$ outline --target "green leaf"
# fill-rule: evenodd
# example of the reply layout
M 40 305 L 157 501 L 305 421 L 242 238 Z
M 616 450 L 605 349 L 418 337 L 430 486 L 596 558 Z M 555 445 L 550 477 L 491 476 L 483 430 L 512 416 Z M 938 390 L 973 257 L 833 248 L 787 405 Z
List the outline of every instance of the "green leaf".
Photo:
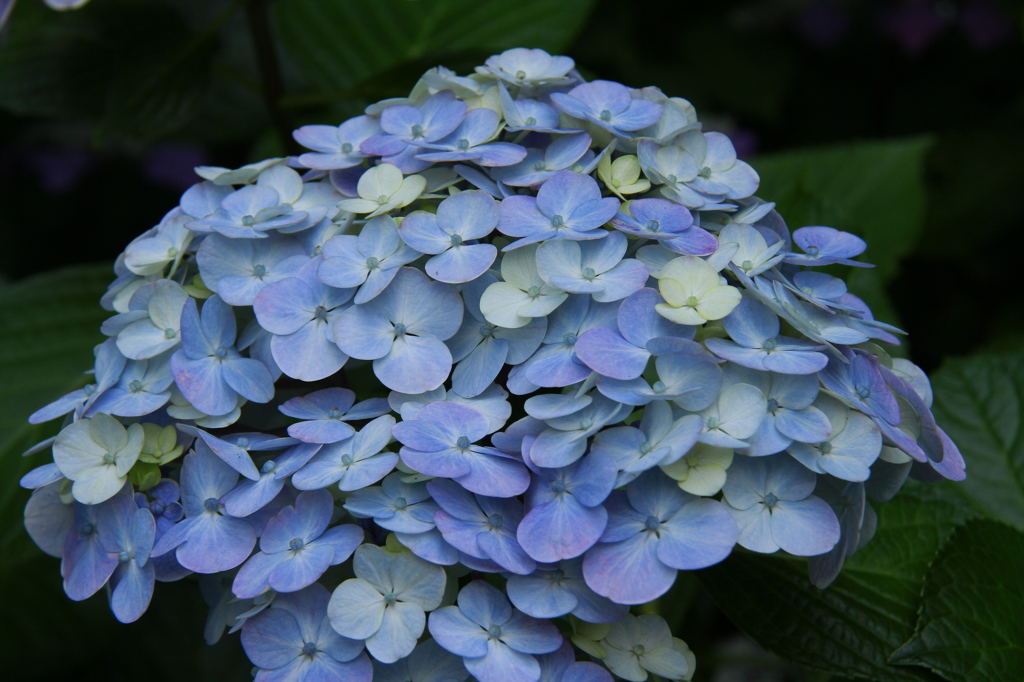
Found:
M 987 520 L 970 522 L 958 529 L 935 560 L 924 587 L 920 620 L 913 636 L 893 657 L 893 661 L 925 666 L 953 682 L 976 680 L 1024 680 L 1024 595 L 1024 534 L 1003 524 Z
M 34 551 L 21 523 L 22 508 L 29 494 L 18 486 L 19 477 L 34 466 L 50 460 L 46 452 L 24 459 L 19 454 L 34 443 L 54 433 L 60 423 L 33 427 L 25 421 L 33 411 L 86 382 L 83 372 L 93 367 L 92 348 L 104 338 L 99 331 L 99 325 L 110 313 L 101 309 L 98 300 L 113 277 L 110 265 L 91 265 L 60 270 L 34 277 L 0 288 L 0 530 L 0 566 L 14 563 Z
M 905 682 L 934 679 L 926 670 L 890 665 L 889 655 L 903 643 L 914 630 L 921 586 L 929 563 L 957 525 L 974 514 L 940 488 L 911 482 L 893 501 L 878 507 L 879 525 L 874 539 L 847 562 L 837 580 L 825 590 L 816 589 L 808 580 L 805 560 L 780 556 L 766 556 L 737 551 L 722 564 L 699 572 L 700 580 L 730 619 L 768 650 L 800 664 L 841 676 L 883 682 Z
M 988 516 L 1024 530 L 1024 353 L 985 355 L 948 361 L 932 378 L 935 395 L 933 410 L 938 422 L 961 450 L 967 465 L 967 480 L 946 486 L 949 490 L 965 499 L 974 507 Z
M 779 210 L 792 229 L 808 225 L 825 225 L 857 234 L 869 243 L 868 249 L 860 260 L 876 264 L 875 273 L 884 285 L 896 272 L 899 259 L 915 246 L 923 224 L 925 193 L 922 170 L 925 156 L 933 141 L 927 137 L 909 138 L 849 144 L 759 156 L 753 163 L 762 179 L 758 195 L 767 200 L 777 202 Z
M 556 52 L 564 47 L 580 27 L 594 4 L 593 0 L 291 0 L 276 6 L 276 18 L 282 42 L 287 53 L 314 87 L 328 91 L 341 91 L 395 66 L 441 52 L 497 52 L 517 46 L 536 47 Z

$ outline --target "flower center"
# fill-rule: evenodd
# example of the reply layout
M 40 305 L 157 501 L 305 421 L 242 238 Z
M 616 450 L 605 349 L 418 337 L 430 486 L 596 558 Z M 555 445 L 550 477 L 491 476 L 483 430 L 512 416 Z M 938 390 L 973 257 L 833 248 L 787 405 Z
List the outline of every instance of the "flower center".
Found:
M 266 274 L 266 267 L 262 264 L 256 264 L 253 269 L 253 273 L 256 278 L 262 279 Z
M 762 349 L 768 351 L 772 351 L 776 347 L 777 343 L 774 338 L 764 339 L 764 341 L 762 344 Z
M 413 137 L 418 137 L 422 136 L 423 132 L 423 125 L 418 123 L 411 126 L 411 132 Z
M 458 234 L 451 234 L 450 239 L 452 246 L 460 246 L 463 242 L 463 237 Z
M 653 447 L 649 441 L 644 441 L 639 448 L 640 452 L 645 455 L 652 451 Z
M 460 436 L 457 440 L 457 447 L 461 449 L 465 449 L 469 448 L 471 441 L 467 436 Z
M 368 268 L 373 269 L 379 267 L 379 259 L 375 257 L 371 256 L 366 259 L 366 264 Z
M 710 429 L 717 429 L 719 426 L 719 419 L 716 417 L 710 417 L 707 421 L 707 427 Z
M 168 248 L 167 252 L 167 256 L 171 258 L 173 258 L 177 256 L 179 252 L 178 248 L 171 246 L 173 247 Z
M 479 328 L 479 332 L 482 336 L 487 337 L 491 335 L 494 330 L 494 325 L 488 324 L 484 324 Z
M 468 150 L 470 146 L 468 139 L 462 138 L 456 142 L 456 148 L 462 151 Z
M 611 111 L 605 109 L 600 112 L 599 116 L 602 121 L 607 122 L 611 120 L 612 116 Z
M 863 400 L 868 398 L 871 394 L 870 388 L 865 386 L 858 386 L 855 390 L 857 395 Z
M 573 345 L 577 342 L 578 338 L 576 334 L 570 332 L 570 333 L 565 334 L 563 338 L 563 342 L 567 345 Z
M 525 123 L 530 126 L 536 125 L 537 121 L 534 117 L 531 116 L 526 119 Z
M 810 246 L 806 248 L 806 253 L 811 256 L 814 257 L 818 256 L 819 252 L 819 246 Z
M 653 391 L 657 393 L 662 393 L 667 389 L 666 385 L 660 380 L 655 382 L 652 386 Z
M 274 472 L 277 466 L 273 460 L 269 460 L 265 462 L 262 468 L 262 472 L 266 474 L 270 474 Z
M 563 225 L 564 221 L 562 215 L 556 214 L 550 218 L 551 225 L 557 228 Z
M 397 337 L 406 334 L 407 328 L 403 323 L 396 323 L 394 326 L 394 331 Z
M 496 625 L 491 625 L 488 629 L 488 633 L 490 637 L 495 639 L 500 638 L 501 634 L 501 628 Z
M 87 396 L 91 396 L 97 390 L 98 386 L 95 384 L 89 384 L 84 387 L 84 391 Z
M 767 402 L 767 410 L 770 412 L 775 412 L 779 407 L 778 401 L 774 398 L 770 398 Z
M 648 516 L 645 522 L 645 528 L 650 531 L 656 531 L 660 527 L 661 523 L 660 519 L 654 516 Z
M 324 320 L 326 316 L 326 308 L 322 305 L 318 305 L 315 310 L 314 315 L 314 319 Z
M 487 519 L 487 523 L 493 528 L 497 529 L 502 527 L 503 521 L 503 517 L 496 513 L 490 515 Z
M 741 267 L 744 271 L 748 271 L 752 269 L 753 269 L 753 262 L 748 259 L 741 262 Z
M 833 449 L 832 443 L 826 441 L 820 444 L 819 448 L 823 455 L 827 455 L 831 453 Z
M 134 380 L 130 382 L 128 387 L 130 391 L 134 393 L 139 392 L 142 388 L 142 384 L 138 380 Z
M 586 430 L 592 427 L 594 421 L 588 417 L 580 421 L 580 427 L 582 430 Z
M 396 509 L 401 510 L 407 508 L 407 500 L 403 497 L 398 497 L 393 500 L 393 505 Z
M 709 178 L 712 173 L 712 171 L 709 167 L 705 166 L 699 171 L 699 175 L 704 178 Z
M 377 203 L 380 204 L 386 204 L 388 201 L 388 196 L 383 194 L 382 194 L 378 196 Z
M 91 522 L 86 522 L 81 526 L 80 530 L 80 534 L 84 536 L 89 536 L 96 532 L 95 525 Z
M 118 562 L 122 564 L 127 563 L 131 560 L 132 557 L 130 553 L 127 551 L 122 550 L 118 556 Z
M 686 299 L 684 303 L 685 307 L 695 308 L 699 302 L 696 296 L 691 295 Z
M 349 466 L 354 462 L 352 455 L 346 454 L 341 457 L 341 461 L 344 466 Z
M 537 286 L 531 286 L 527 291 L 527 293 L 530 297 L 535 298 L 540 295 L 540 288 Z
M 297 551 L 303 549 L 305 543 L 303 539 L 296 537 L 291 540 L 289 544 L 289 548 L 293 551 Z
M 779 501 L 777 497 L 773 493 L 769 493 L 764 497 L 764 502 L 770 507 L 774 507 Z
M 347 154 L 351 153 L 353 149 L 353 144 L 346 142 L 341 145 L 341 150 L 343 154 Z
M 114 454 L 108 452 L 103 455 L 102 459 L 104 463 L 109 465 L 114 463 L 115 459 Z
M 678 177 L 673 174 L 669 174 L 666 178 L 668 184 L 673 184 L 677 183 L 678 179 L 676 178 Z
M 219 499 L 211 497 L 206 499 L 203 503 L 203 505 L 206 511 L 214 512 L 218 510 L 219 506 Z
M 313 642 L 304 642 L 302 649 L 302 655 L 312 658 L 316 654 L 317 650 L 317 645 Z
M 546 169 L 546 164 L 544 160 L 540 159 L 535 162 L 534 167 L 536 171 L 542 171 Z
M 224 346 L 219 346 L 215 351 L 215 355 L 219 358 L 225 358 L 228 352 L 228 348 Z
M 582 274 L 585 279 L 590 280 L 594 279 L 597 274 L 595 270 L 591 267 L 587 267 L 583 269 Z
M 328 412 L 328 418 L 333 419 L 338 419 L 342 414 L 340 410 L 336 407 L 332 407 Z
M 388 592 L 381 596 L 383 596 L 385 603 L 390 606 L 395 604 L 397 600 L 393 592 Z
M 515 74 L 516 79 L 521 81 L 525 79 L 527 75 L 525 71 L 521 70 L 517 70 Z
M 644 645 L 639 644 L 634 646 L 632 650 L 636 656 L 641 656 L 645 654 L 645 649 Z
M 556 480 L 551 483 L 550 487 L 552 491 L 556 493 L 560 493 L 564 492 L 566 487 L 564 481 L 560 480 Z
M 252 227 L 255 223 L 255 218 L 251 215 L 247 215 L 242 218 L 242 226 Z
M 659 221 L 653 219 L 648 221 L 647 226 L 647 230 L 656 232 L 660 230 L 660 225 Z

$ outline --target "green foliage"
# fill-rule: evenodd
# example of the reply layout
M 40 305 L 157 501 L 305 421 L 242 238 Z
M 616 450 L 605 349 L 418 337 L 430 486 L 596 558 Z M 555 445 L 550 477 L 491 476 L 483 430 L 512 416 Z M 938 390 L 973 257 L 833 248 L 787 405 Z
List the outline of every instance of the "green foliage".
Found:
M 473 58 L 517 46 L 538 47 L 554 52 L 563 49 L 583 23 L 594 0 L 501 0 L 489 2 L 474 0 L 292 0 L 277 4 L 277 21 L 285 50 L 312 85 L 320 90 L 340 92 L 387 70 L 438 53 L 474 52 Z
M 21 452 L 40 440 L 56 432 L 56 425 L 30 426 L 26 420 L 33 411 L 86 382 L 82 371 L 92 366 L 92 347 L 104 339 L 97 329 L 107 314 L 97 303 L 111 277 L 110 265 L 93 265 L 56 271 L 0 288 L 0 520 L 0 568 L 21 561 L 25 556 L 38 553 L 24 532 L 21 520 L 22 508 L 28 495 L 17 486 L 19 478 L 33 466 L 49 460 L 44 454 L 28 459 L 20 457 Z
M 1024 353 L 998 355 L 984 355 L 949 361 L 932 380 L 936 395 L 934 410 L 937 419 L 961 449 L 967 463 L 968 478 L 959 484 L 947 486 L 950 491 L 961 496 L 986 515 L 1024 530 Z
M 776 204 L 792 230 L 807 225 L 826 225 L 857 234 L 866 240 L 870 246 L 861 259 L 877 265 L 873 272 L 884 284 L 896 273 L 899 260 L 916 245 L 923 225 L 925 200 L 923 165 L 926 153 L 933 142 L 928 136 L 847 144 L 761 156 L 754 162 L 762 181 L 757 195 Z
M 933 563 L 924 587 L 920 619 L 913 637 L 892 656 L 895 662 L 927 666 L 951 682 L 964 682 L 970 680 L 1024 680 L 1024 617 L 1020 614 L 1024 600 L 1024 534 L 997 522 L 984 520 L 972 522 L 958 529 Z

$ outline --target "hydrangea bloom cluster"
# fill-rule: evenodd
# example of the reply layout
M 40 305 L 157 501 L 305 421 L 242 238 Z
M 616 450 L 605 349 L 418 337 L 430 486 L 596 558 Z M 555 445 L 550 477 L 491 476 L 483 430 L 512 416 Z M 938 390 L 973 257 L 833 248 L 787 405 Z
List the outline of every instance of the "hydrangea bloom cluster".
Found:
M 826 226 L 788 228 L 772 204 L 754 196 L 760 179 L 723 134 L 703 131 L 688 101 L 607 81 L 583 81 L 570 58 L 515 48 L 492 58 L 467 77 L 438 66 L 426 73 L 407 98 L 382 101 L 340 126 L 309 125 L 294 132 L 308 153 L 234 169 L 208 167 L 163 221 L 127 246 L 103 303 L 110 311 L 90 384 L 39 410 L 30 421 L 65 420 L 52 445 L 54 461 L 25 475 L 27 529 L 42 549 L 60 558 L 66 592 L 79 601 L 105 588 L 115 617 L 127 623 L 143 616 L 156 583 L 197 574 L 211 608 L 207 639 L 237 630 L 260 680 L 575 682 L 691 678 L 694 658 L 657 615 L 630 616 L 629 608 L 664 596 L 679 573 L 720 563 L 735 547 L 807 557 L 811 581 L 825 587 L 874 530 L 872 500 L 888 500 L 908 477 L 963 479 L 965 462 L 931 415 L 929 380 L 910 362 L 891 358 L 877 343 L 898 344 L 897 329 L 875 320 L 867 306 L 821 265 L 863 266 L 864 241 Z

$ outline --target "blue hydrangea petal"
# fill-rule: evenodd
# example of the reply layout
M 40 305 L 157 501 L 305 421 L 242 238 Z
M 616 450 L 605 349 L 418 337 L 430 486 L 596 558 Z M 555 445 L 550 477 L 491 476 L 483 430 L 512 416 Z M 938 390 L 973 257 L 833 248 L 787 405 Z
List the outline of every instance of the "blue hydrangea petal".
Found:
M 599 543 L 586 552 L 583 568 L 587 583 L 596 593 L 621 604 L 641 604 L 654 600 L 668 591 L 676 578 L 676 571 L 663 564 L 657 557 L 657 540 L 653 533 L 640 533 L 624 541 L 612 543 Z
M 585 507 L 571 495 L 563 494 L 551 501 L 531 509 L 520 525 L 517 534 L 521 546 L 536 561 L 550 563 L 579 556 L 596 543 L 604 531 L 607 521 L 607 511 L 602 507 Z
M 305 546 L 301 551 L 294 553 L 275 567 L 269 577 L 268 582 L 271 588 L 278 592 L 295 592 L 314 583 L 329 567 L 334 553 L 331 547 L 324 545 Z
M 422 633 L 426 624 L 426 617 L 423 609 L 416 605 L 399 601 L 385 609 L 383 619 L 379 629 L 365 641 L 367 649 L 374 658 L 386 663 L 392 663 L 411 654 L 416 645 L 417 639 Z
M 826 502 L 814 496 L 798 502 L 781 501 L 772 509 L 770 523 L 772 538 L 784 551 L 797 556 L 811 556 L 826 553 L 840 540 L 840 526 L 835 514 Z
M 827 440 L 831 427 L 828 419 L 822 411 L 815 407 L 809 406 L 799 410 L 781 408 L 775 415 L 775 425 L 779 432 L 791 439 L 806 443 L 817 443 Z
M 514 650 L 522 653 L 533 654 L 545 654 L 557 650 L 563 642 L 562 636 L 553 624 L 513 611 L 509 620 L 501 626 L 502 631 L 501 640 Z
M 435 528 L 426 532 L 412 533 L 396 532 L 396 536 L 401 543 L 408 548 L 417 556 L 437 565 L 449 566 L 458 563 L 460 559 L 460 552 L 445 541 L 440 531 Z
M 111 609 L 118 621 L 122 623 L 132 623 L 139 619 L 147 609 L 151 600 L 154 588 L 155 578 L 155 570 L 152 562 L 141 566 L 134 561 L 130 561 L 124 564 L 120 564 L 111 577 L 111 586 L 110 603 Z
M 570 613 L 578 604 L 577 596 L 558 581 L 551 579 L 552 571 L 539 570 L 527 576 L 511 575 L 506 585 L 506 590 L 510 599 L 517 609 L 536 618 L 554 618 Z
M 182 566 L 198 573 L 215 573 L 233 568 L 241 564 L 249 555 L 256 542 L 256 537 L 251 526 L 245 520 L 211 513 L 205 513 L 197 517 L 189 530 L 188 539 L 176 548 L 176 556 Z
M 640 348 L 625 339 L 618 331 L 602 327 L 598 327 L 587 331 L 579 337 L 573 349 L 579 359 L 591 369 L 611 378 L 623 380 L 635 379 L 642 374 L 651 355 L 645 348 Z
M 461 359 L 452 374 L 452 384 L 455 391 L 466 397 L 475 397 L 484 391 L 495 379 L 508 358 L 509 344 L 504 338 L 486 337 L 466 356 Z M 532 328 L 536 330 L 538 326 L 531 323 Z
M 343 353 L 362 360 L 375 360 L 386 356 L 391 350 L 395 335 L 393 326 L 384 313 L 377 309 L 368 305 L 355 305 L 345 310 L 333 323 L 332 332 L 335 341 Z
M 506 518 L 506 523 L 497 532 L 482 532 L 477 535 L 477 544 L 487 557 L 506 570 L 520 574 L 528 574 L 533 572 L 536 567 L 534 560 L 527 554 L 519 544 L 515 535 L 515 530 Z
M 452 365 L 451 354 L 442 341 L 436 338 L 408 336 L 395 339 L 390 351 L 385 357 L 374 360 L 373 369 L 376 376 L 388 388 L 397 391 L 414 394 L 432 390 L 442 385 L 449 375 Z
M 233 516 L 240 517 L 245 517 L 264 507 L 280 492 L 284 485 L 284 481 L 278 479 L 271 473 L 262 475 L 259 481 L 255 482 L 244 480 L 233 490 L 223 497 L 222 501 L 227 512 Z
M 481 657 L 486 655 L 488 651 L 487 643 L 488 635 L 478 624 L 466 617 L 458 606 L 447 606 L 436 610 L 431 613 L 428 620 L 428 629 L 435 640 L 445 649 L 459 656 L 474 657 Z
M 269 577 L 279 565 L 288 560 L 288 555 L 284 552 L 273 554 L 267 554 L 263 552 L 258 552 L 247 560 L 240 568 L 232 583 L 232 593 L 240 599 L 251 599 L 265 592 L 269 587 Z
M 504 644 L 499 640 L 492 639 L 487 641 L 487 654 L 479 658 L 465 658 L 464 663 L 468 671 L 481 682 L 537 682 L 540 674 L 539 665 L 534 657 L 514 650 Z
M 669 519 L 661 525 L 659 531 L 661 535 L 657 553 L 660 560 L 668 566 L 681 570 L 695 570 L 716 564 L 728 556 L 736 542 L 737 530 L 735 523 L 727 510 L 717 501 L 706 499 L 691 500 Z
M 442 282 L 451 283 L 463 283 L 476 279 L 490 268 L 497 255 L 497 248 L 490 244 L 467 244 L 452 247 L 440 254 L 429 259 L 425 265 L 425 270 L 432 278 Z
M 342 352 L 334 342 L 327 321 L 313 320 L 291 334 L 274 336 L 271 341 L 271 348 L 275 362 L 286 376 L 304 381 L 317 381 L 335 374 L 348 361 L 348 356 Z

